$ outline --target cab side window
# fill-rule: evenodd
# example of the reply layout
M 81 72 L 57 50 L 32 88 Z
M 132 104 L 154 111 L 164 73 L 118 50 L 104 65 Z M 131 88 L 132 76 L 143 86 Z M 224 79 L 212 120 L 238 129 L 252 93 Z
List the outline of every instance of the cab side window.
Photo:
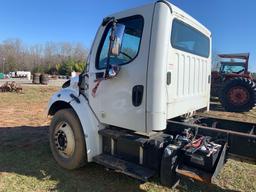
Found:
M 122 46 L 121 51 L 119 56 L 111 56 L 110 59 L 110 64 L 114 64 L 121 65 L 130 63 L 131 61 L 135 59 L 138 54 L 140 46 L 143 30 L 144 21 L 142 16 L 132 16 L 134 17 L 130 17 L 118 20 L 118 23 L 125 25 L 125 32 L 123 38 Z M 99 47 L 96 59 L 96 68 L 99 69 L 104 69 L 106 66 L 109 44 L 110 39 L 109 38 L 111 30 L 111 25 L 107 26 Z
M 175 19 L 174 19 L 172 28 L 171 43 L 174 48 L 190 53 L 207 58 L 209 57 L 210 53 L 210 39 L 205 35 L 196 29 L 189 25 L 179 20 Z

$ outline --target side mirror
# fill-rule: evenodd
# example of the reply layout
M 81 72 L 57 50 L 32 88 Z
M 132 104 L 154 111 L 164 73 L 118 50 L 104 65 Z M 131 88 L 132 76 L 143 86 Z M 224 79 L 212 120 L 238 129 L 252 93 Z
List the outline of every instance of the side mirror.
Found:
M 115 26 L 113 26 L 111 37 L 111 41 L 112 41 L 110 49 L 110 54 L 114 56 L 118 56 L 120 53 L 122 46 L 122 42 L 124 34 L 125 29 L 125 25 L 117 23 Z
M 120 66 L 118 65 L 111 65 L 111 66 L 108 72 L 108 78 L 113 78 L 117 76 L 120 70 Z

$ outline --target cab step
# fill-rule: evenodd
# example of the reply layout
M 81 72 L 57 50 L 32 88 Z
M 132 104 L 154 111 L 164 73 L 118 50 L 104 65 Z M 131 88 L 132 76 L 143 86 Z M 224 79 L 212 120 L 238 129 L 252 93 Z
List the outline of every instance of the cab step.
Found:
M 113 156 L 112 155 L 102 154 L 93 158 L 94 162 L 95 162 L 102 165 L 106 167 L 114 170 L 118 172 L 120 172 L 137 179 L 139 180 L 146 181 L 150 178 L 155 175 L 155 171 L 152 170 L 139 165 L 134 163 L 129 162 Z

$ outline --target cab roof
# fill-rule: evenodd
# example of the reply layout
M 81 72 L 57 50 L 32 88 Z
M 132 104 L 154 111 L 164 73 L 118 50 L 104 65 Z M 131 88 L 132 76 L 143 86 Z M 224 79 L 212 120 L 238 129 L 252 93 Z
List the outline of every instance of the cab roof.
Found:
M 163 3 L 167 5 L 170 9 L 172 13 L 173 14 L 177 17 L 183 19 L 181 20 L 186 20 L 193 24 L 193 27 L 197 27 L 196 28 L 207 36 L 211 37 L 211 32 L 203 25 L 187 13 L 182 10 L 171 3 L 169 1 L 165 0 L 158 0 L 158 1 L 135 8 L 129 9 L 113 14 L 112 14 L 108 17 L 114 17 L 119 14 L 124 12 L 125 11 L 130 12 L 128 11 L 139 9 L 148 6 L 153 6 L 158 3 Z
M 191 22 L 200 29 L 200 31 L 204 32 L 207 36 L 211 36 L 211 32 L 203 25 L 195 19 L 190 15 L 179 8 L 168 1 L 166 0 L 160 0 L 157 2 L 163 2 L 169 4 L 169 5 L 171 8 L 174 14 L 178 16 L 179 17 L 184 18 L 190 21 Z

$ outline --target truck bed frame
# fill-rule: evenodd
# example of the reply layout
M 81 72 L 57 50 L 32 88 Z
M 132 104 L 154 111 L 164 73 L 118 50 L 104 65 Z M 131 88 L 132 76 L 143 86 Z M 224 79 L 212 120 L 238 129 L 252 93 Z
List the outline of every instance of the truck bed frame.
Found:
M 145 181 L 152 177 L 154 175 L 160 175 L 161 183 L 166 186 L 172 187 L 176 185 L 182 176 L 188 177 L 202 182 L 211 183 L 212 181 L 218 174 L 228 158 L 232 158 L 248 162 L 256 163 L 256 124 L 203 116 L 196 116 L 186 119 L 178 118 L 167 121 L 167 129 L 163 132 L 157 132 L 150 136 L 140 135 L 132 131 L 115 127 L 110 127 L 99 131 L 99 133 L 103 138 L 103 152 L 101 155 L 94 157 L 94 161 L 116 171 L 121 172 L 137 179 Z M 182 146 L 173 142 L 176 136 L 189 129 L 199 135 L 208 136 L 218 139 L 222 144 L 222 148 L 213 171 L 207 171 L 183 164 L 181 153 Z

